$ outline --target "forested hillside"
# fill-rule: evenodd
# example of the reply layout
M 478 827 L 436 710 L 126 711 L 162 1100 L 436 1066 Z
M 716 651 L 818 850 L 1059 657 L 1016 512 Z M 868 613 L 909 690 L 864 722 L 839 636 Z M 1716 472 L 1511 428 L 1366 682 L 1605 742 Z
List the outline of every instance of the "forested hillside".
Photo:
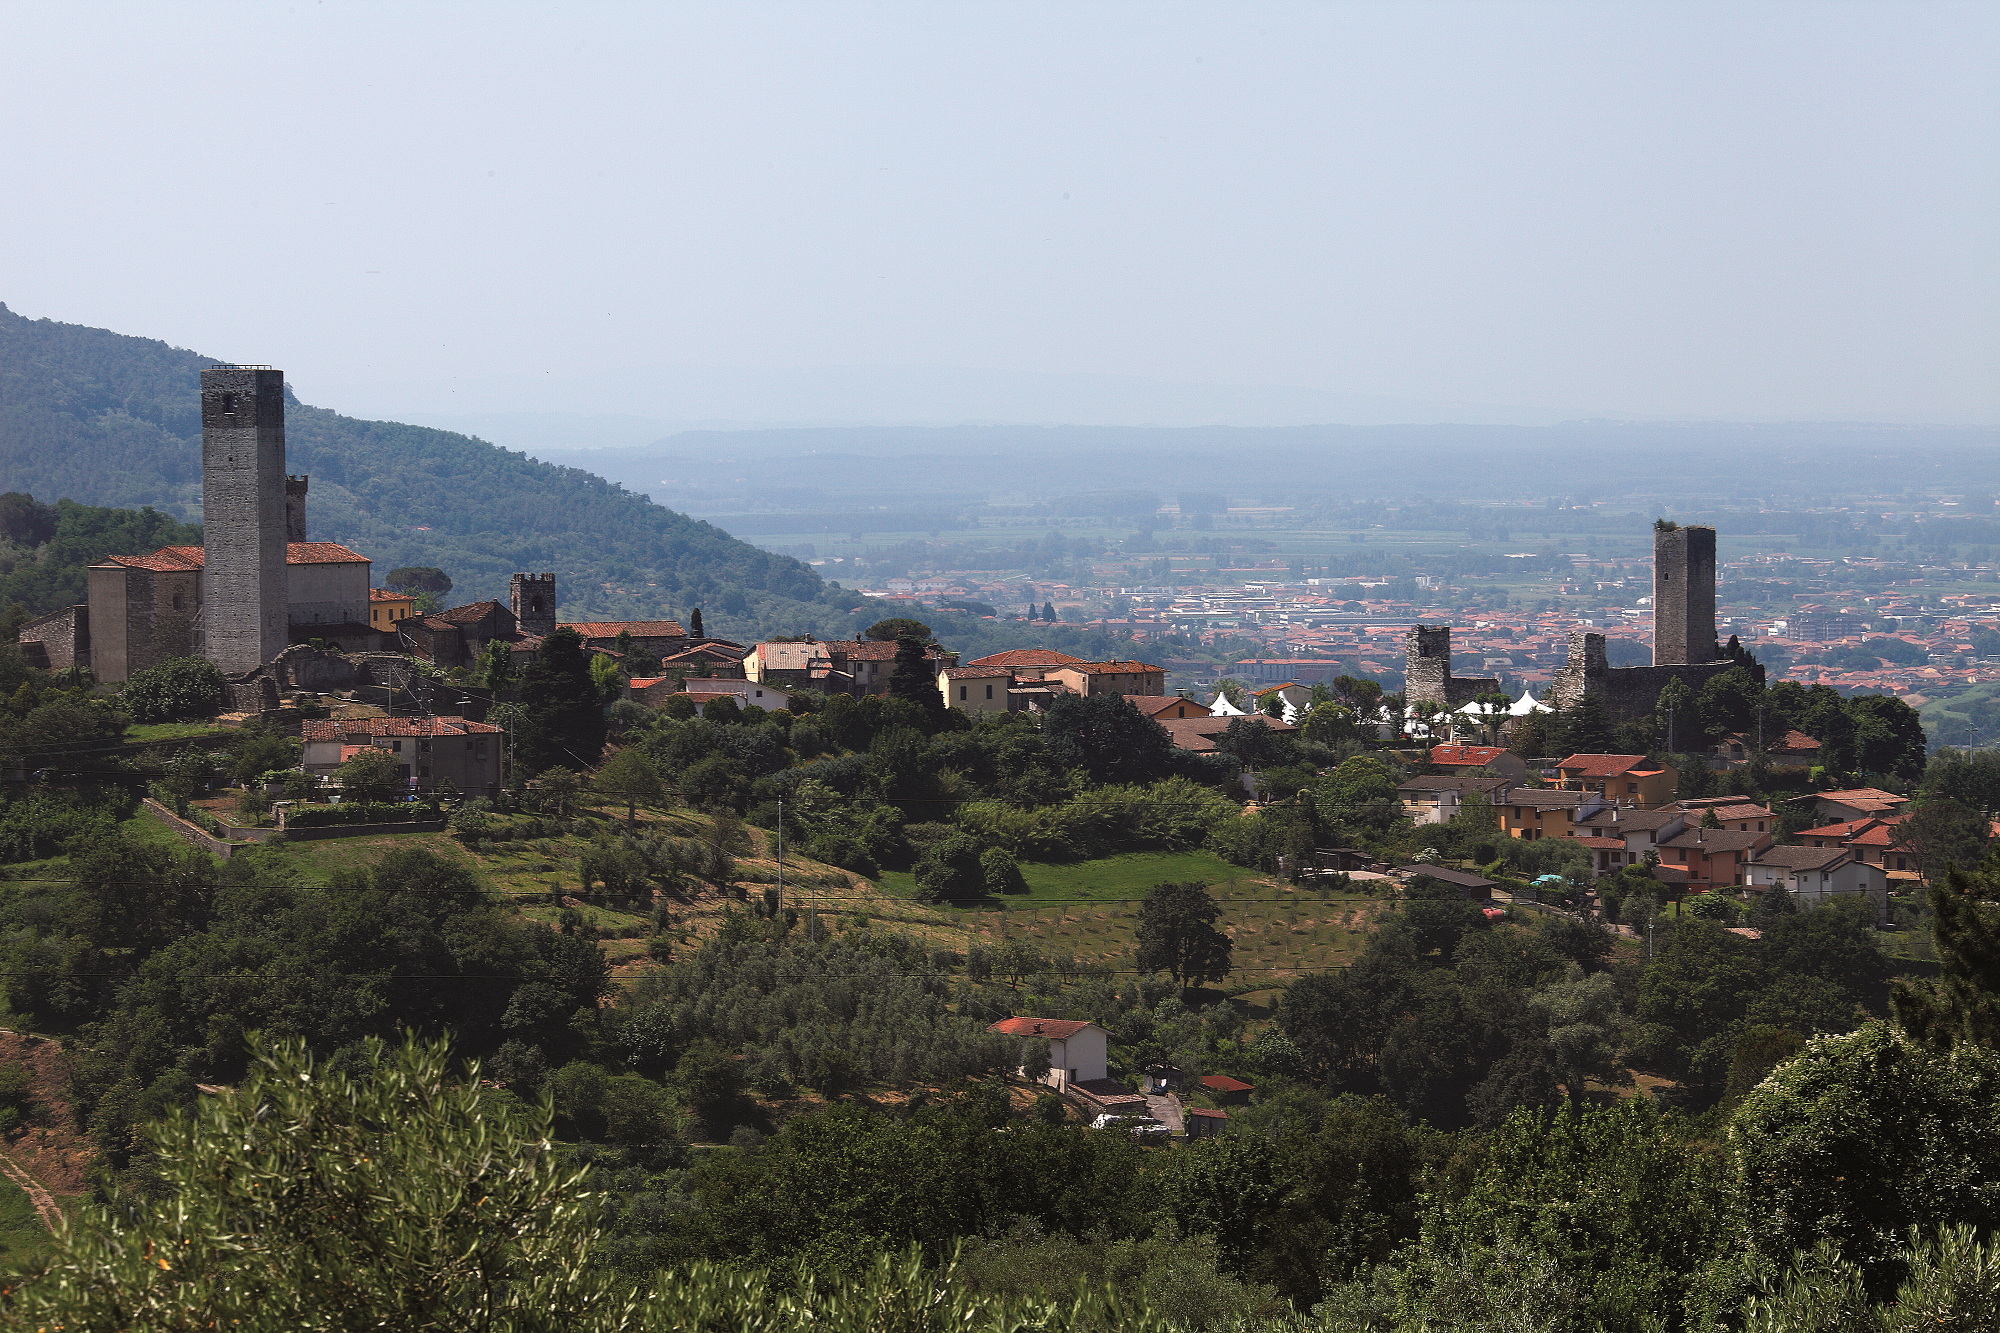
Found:
M 340 542 L 371 556 L 382 570 L 399 565 L 432 565 L 448 569 L 464 599 L 505 595 L 507 575 L 518 570 L 557 570 L 565 618 L 682 615 L 699 604 L 713 633 L 850 630 L 850 597 L 825 585 L 808 565 L 752 547 L 717 529 L 580 470 L 554 467 L 464 435 L 395 423 L 359 421 L 291 399 L 287 412 L 288 470 L 313 478 L 308 510 L 312 538 Z M 183 520 L 200 519 L 199 370 L 216 359 L 147 339 L 16 315 L 0 304 L 0 471 L 9 487 L 47 503 L 66 498 L 84 505 L 150 506 Z

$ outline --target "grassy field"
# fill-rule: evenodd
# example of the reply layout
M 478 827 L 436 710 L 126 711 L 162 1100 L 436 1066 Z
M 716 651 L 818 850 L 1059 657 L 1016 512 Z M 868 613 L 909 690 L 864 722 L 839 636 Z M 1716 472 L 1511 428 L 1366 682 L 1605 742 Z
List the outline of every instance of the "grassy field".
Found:
M 14 1268 L 44 1249 L 50 1241 L 50 1234 L 43 1224 L 26 1192 L 9 1180 L 0 1177 L 0 1267 Z
M 175 723 L 129 724 L 123 736 L 124 741 L 149 743 L 176 740 L 211 735 L 232 730 L 204 722 L 179 722 Z
M 1022 862 L 1021 869 L 1030 891 L 1025 895 L 983 899 L 978 906 L 991 909 L 1004 906 L 1011 911 L 1027 908 L 1050 908 L 1065 904 L 1118 902 L 1139 899 L 1158 883 L 1203 880 L 1213 884 L 1234 880 L 1246 873 L 1208 852 L 1156 852 L 1123 854 L 1085 862 L 1054 863 Z M 881 874 L 878 885 L 895 896 L 908 897 L 916 892 L 913 873 L 892 871 Z

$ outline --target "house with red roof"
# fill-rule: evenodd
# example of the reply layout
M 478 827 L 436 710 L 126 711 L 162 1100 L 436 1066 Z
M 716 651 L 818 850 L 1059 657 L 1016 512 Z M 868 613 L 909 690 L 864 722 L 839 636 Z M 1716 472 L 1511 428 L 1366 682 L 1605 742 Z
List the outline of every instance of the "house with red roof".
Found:
M 1526 765 L 1521 758 L 1503 747 L 1454 744 L 1439 744 L 1429 747 L 1429 761 L 1448 772 L 1464 772 L 1484 768 L 1518 783 L 1526 779 Z
M 1654 807 L 1671 800 L 1678 782 L 1678 771 L 1670 765 L 1649 763 L 1644 755 L 1580 754 L 1569 755 L 1557 765 L 1563 789 L 1593 793 L 1609 803 Z
M 1031 1045 L 1037 1042 L 1046 1043 L 1049 1051 L 1049 1071 L 1043 1080 L 1059 1091 L 1073 1085 L 1094 1083 L 1108 1078 L 1108 1032 L 1093 1022 L 1016 1016 L 991 1024 L 988 1031 L 1019 1039 L 1021 1054 L 1020 1067 L 1025 1068 Z
M 304 721 L 301 733 L 304 769 L 310 773 L 330 775 L 345 761 L 369 750 L 386 752 L 398 762 L 413 792 L 431 792 L 447 780 L 468 797 L 495 798 L 502 787 L 506 736 L 498 726 L 455 716 L 423 717 L 373 717 Z

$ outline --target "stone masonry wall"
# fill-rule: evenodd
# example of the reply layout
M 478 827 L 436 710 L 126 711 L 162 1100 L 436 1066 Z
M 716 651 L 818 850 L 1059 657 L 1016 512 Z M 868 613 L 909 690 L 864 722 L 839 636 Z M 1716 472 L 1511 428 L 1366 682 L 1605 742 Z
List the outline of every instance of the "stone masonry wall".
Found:
M 1566 710 L 1576 707 L 1587 695 L 1599 698 L 1612 718 L 1620 721 L 1653 713 L 1659 694 L 1669 680 L 1680 679 L 1696 693 L 1709 680 L 1731 668 L 1727 660 L 1702 663 L 1613 668 L 1608 665 L 1604 635 L 1574 630 L 1570 636 L 1568 664 L 1557 672 L 1547 699 L 1555 707 Z
M 1430 702 L 1456 709 L 1471 701 L 1480 694 L 1498 692 L 1498 678 L 1453 678 L 1450 669 L 1450 627 L 1417 624 L 1406 635 L 1405 696 L 1407 703 Z
M 40 644 L 49 669 L 64 670 L 75 664 L 90 665 L 89 605 L 80 603 L 30 621 L 19 630 L 18 641 L 23 645 Z
M 1716 568 L 1716 532 L 1712 527 L 1655 528 L 1654 607 L 1655 632 L 1653 662 L 1657 666 L 1712 662 L 1716 657 L 1715 586 Z
M 220 367 L 201 371 L 205 572 L 205 634 L 207 654 L 227 676 L 250 671 L 277 656 L 287 645 L 286 495 L 283 374 L 271 369 Z

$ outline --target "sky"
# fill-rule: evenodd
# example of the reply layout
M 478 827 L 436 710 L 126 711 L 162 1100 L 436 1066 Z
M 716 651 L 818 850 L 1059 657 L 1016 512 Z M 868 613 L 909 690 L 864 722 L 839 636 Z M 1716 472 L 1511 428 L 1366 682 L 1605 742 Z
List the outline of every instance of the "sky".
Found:
M 0 3 L 0 300 L 17 312 L 162 339 L 227 359 L 283 366 L 303 399 L 357 415 L 501 423 L 491 439 L 541 423 L 573 443 L 630 444 L 666 425 L 988 422 L 1144 424 L 1562 420 L 1583 417 L 2000 423 L 2000 6 L 1989 4 L 754 4 Z

